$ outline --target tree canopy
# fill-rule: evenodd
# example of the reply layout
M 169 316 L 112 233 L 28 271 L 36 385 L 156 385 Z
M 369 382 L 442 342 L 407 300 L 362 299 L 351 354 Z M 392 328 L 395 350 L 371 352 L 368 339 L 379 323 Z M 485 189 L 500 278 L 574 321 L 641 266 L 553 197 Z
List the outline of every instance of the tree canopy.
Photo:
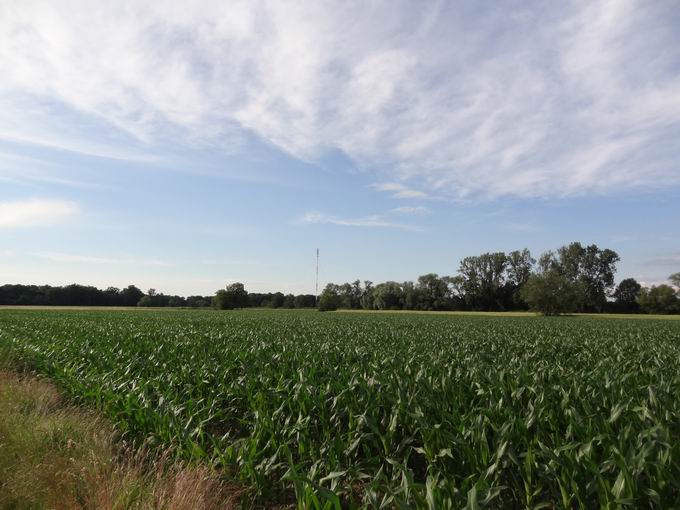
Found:
M 213 307 L 217 309 L 228 310 L 247 307 L 249 303 L 248 300 L 248 293 L 242 283 L 238 282 L 227 285 L 226 289 L 218 290 L 213 300 Z

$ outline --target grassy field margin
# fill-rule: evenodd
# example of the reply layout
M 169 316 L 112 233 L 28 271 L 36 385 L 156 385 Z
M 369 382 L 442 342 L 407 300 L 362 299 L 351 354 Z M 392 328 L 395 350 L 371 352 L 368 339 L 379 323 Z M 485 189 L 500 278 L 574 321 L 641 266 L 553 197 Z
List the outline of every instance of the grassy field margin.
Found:
M 52 384 L 31 374 L 20 373 L 8 366 L 5 359 L 0 365 L 0 509 L 95 509 L 102 510 L 125 509 L 210 510 L 237 508 L 239 490 L 222 481 L 206 467 L 182 465 L 170 460 L 167 455 L 155 455 L 152 460 L 143 450 L 133 451 L 120 442 L 112 425 L 92 411 L 70 405 Z
M 431 311 L 407 310 L 357 310 L 341 309 L 336 312 L 343 313 L 374 314 L 421 315 L 435 315 L 477 317 L 529 317 L 544 318 L 541 314 L 529 311 Z M 559 316 L 562 317 L 579 317 L 601 319 L 620 319 L 643 320 L 680 320 L 680 315 L 640 314 L 589 313 L 573 313 Z
M 337 313 L 377 314 L 420 315 L 434 315 L 480 317 L 543 317 L 539 313 L 528 311 L 432 311 L 410 310 L 368 310 L 338 309 Z M 28 305 L 24 306 L 6 305 L 0 305 L 0 311 L 5 310 L 67 311 L 168 311 L 202 311 L 211 310 L 208 308 L 166 307 L 109 307 L 87 306 L 36 306 Z M 600 313 L 575 313 L 573 314 L 562 315 L 562 317 L 586 317 L 600 319 L 660 320 L 680 320 L 680 315 Z M 247 308 L 239 311 L 244 312 L 274 312 L 278 311 L 285 312 L 313 313 L 318 312 L 314 309 L 293 309 Z M 229 313 L 234 311 L 215 311 L 219 313 Z

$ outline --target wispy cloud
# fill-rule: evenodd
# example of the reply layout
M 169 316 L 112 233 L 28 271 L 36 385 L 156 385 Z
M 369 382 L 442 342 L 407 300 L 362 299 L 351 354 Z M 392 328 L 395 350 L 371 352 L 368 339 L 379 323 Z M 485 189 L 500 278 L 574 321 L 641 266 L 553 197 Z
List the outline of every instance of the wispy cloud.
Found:
M 53 200 L 35 199 L 33 200 L 5 202 L 0 202 L 0 229 L 5 228 L 15 228 L 34 227 L 52 225 L 61 223 L 77 215 L 80 211 L 78 205 L 73 202 L 60 200 Z
M 549 9 L 540 1 L 473 9 L 463 2 L 434 2 L 425 7 L 403 0 L 376 2 L 368 10 L 361 0 L 330 4 L 320 2 L 206 1 L 190 12 L 183 1 L 95 3 L 77 0 L 68 10 L 58 3 L 25 1 L 0 5 L 0 85 L 5 99 L 0 106 L 0 137 L 101 156 L 134 160 L 157 141 L 201 142 L 231 147 L 251 134 L 300 159 L 313 160 L 328 148 L 339 150 L 387 184 L 383 190 L 398 198 L 423 198 L 429 195 L 465 198 L 513 196 L 556 197 L 680 184 L 675 147 L 680 131 L 680 38 L 676 3 L 672 1 L 615 0 L 563 2 Z M 91 124 L 107 126 L 105 142 L 100 131 L 88 129 Z M 135 142 L 139 152 L 127 151 L 121 140 Z
M 116 265 L 150 266 L 169 267 L 173 265 L 167 261 L 152 259 L 128 258 L 129 257 L 116 258 L 92 256 L 47 252 L 32 253 L 32 256 L 56 262 L 66 263 L 89 264 Z
M 327 224 L 351 227 L 374 228 L 394 228 L 415 231 L 422 229 L 419 226 L 390 221 L 383 215 L 373 215 L 355 218 L 345 218 L 317 212 L 308 212 L 296 221 L 299 223 L 314 224 Z
M 101 185 L 76 179 L 59 176 L 57 172 L 56 166 L 47 161 L 31 157 L 14 154 L 5 150 L 0 150 L 0 180 L 17 184 L 27 185 L 39 183 L 48 184 L 54 184 L 76 188 L 100 188 Z
M 400 183 L 392 182 L 386 182 L 384 183 L 379 183 L 372 185 L 373 188 L 379 191 L 391 193 L 393 198 L 404 199 L 411 199 L 428 198 L 428 194 L 422 191 L 410 188 Z
M 422 206 L 401 206 L 391 210 L 392 213 L 408 215 L 423 216 L 430 214 L 432 211 L 428 207 Z

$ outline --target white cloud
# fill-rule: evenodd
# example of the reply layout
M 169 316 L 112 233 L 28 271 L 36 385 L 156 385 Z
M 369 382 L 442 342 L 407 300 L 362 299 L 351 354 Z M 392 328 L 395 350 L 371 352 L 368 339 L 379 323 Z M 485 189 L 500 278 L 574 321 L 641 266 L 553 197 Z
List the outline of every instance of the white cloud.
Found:
M 379 191 L 391 193 L 393 198 L 402 199 L 410 199 L 429 198 L 425 192 L 409 188 L 401 183 L 389 182 L 379 183 L 372 185 L 373 188 Z
M 55 174 L 55 165 L 48 162 L 35 158 L 18 155 L 0 149 L 0 180 L 23 185 L 41 183 L 56 184 L 69 187 L 82 188 L 95 188 L 100 186 L 96 184 L 75 179 L 62 177 Z
M 403 183 L 403 189 L 389 190 L 396 198 L 534 196 L 562 196 L 680 184 L 675 147 L 680 131 L 680 36 L 677 31 L 677 5 L 672 1 L 615 0 L 566 2 L 549 8 L 541 1 L 483 9 L 463 2 L 435 2 L 425 7 L 405 1 L 323 3 L 314 1 L 287 3 L 254 0 L 226 2 L 204 0 L 189 9 L 185 2 L 41 2 L 28 0 L 0 5 L 0 93 L 0 139 L 18 140 L 108 157 L 138 159 L 145 146 L 167 140 L 232 146 L 253 134 L 299 158 L 312 160 L 329 148 L 341 150 L 378 180 Z M 103 123 L 108 127 L 103 141 L 101 131 L 88 128 Z
M 296 221 L 299 223 L 316 224 L 328 224 L 351 227 L 386 228 L 394 228 L 408 230 L 420 230 L 419 226 L 390 221 L 383 215 L 373 215 L 356 218 L 345 218 L 317 212 L 308 212 Z
M 392 213 L 403 214 L 408 215 L 423 216 L 431 213 L 431 210 L 429 208 L 422 206 L 401 206 L 403 207 L 398 207 L 391 210 Z
M 80 212 L 79 208 L 74 202 L 59 200 L 50 200 L 36 199 L 32 200 L 7 202 L 0 202 L 0 229 L 5 228 L 15 228 L 32 227 L 52 225 L 64 222 L 76 215 Z

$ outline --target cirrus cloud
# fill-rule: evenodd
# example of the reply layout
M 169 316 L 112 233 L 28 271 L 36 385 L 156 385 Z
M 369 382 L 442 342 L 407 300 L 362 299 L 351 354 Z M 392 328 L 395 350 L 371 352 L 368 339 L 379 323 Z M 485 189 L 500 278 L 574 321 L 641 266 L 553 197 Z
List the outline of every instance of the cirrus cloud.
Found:
M 347 218 L 316 212 L 307 212 L 295 222 L 306 224 L 326 224 L 350 227 L 375 228 L 392 228 L 415 231 L 421 230 L 420 226 L 391 221 L 384 216 L 379 214 L 360 217 Z
M 33 199 L 34 200 L 0 202 L 0 229 L 46 226 L 61 223 L 71 218 L 80 212 L 78 205 L 73 202 L 60 200 L 55 200 Z
M 302 160 L 312 161 L 329 148 L 341 151 L 378 180 L 403 188 L 386 189 L 397 198 L 423 198 L 431 194 L 455 198 L 558 197 L 680 184 L 676 146 L 680 131 L 680 42 L 677 3 L 672 0 L 577 0 L 549 6 L 539 1 L 482 8 L 471 2 L 432 2 L 426 6 L 398 0 L 371 3 L 349 2 L 202 1 L 189 10 L 185 2 L 41 2 L 29 0 L 0 5 L 0 89 L 4 98 L 0 112 L 0 140 L 24 140 L 117 158 L 124 151 L 120 139 L 136 141 L 136 151 L 166 140 L 231 147 L 251 134 Z M 107 125 L 106 144 L 80 126 L 84 117 Z M 76 112 L 78 121 L 66 123 Z

